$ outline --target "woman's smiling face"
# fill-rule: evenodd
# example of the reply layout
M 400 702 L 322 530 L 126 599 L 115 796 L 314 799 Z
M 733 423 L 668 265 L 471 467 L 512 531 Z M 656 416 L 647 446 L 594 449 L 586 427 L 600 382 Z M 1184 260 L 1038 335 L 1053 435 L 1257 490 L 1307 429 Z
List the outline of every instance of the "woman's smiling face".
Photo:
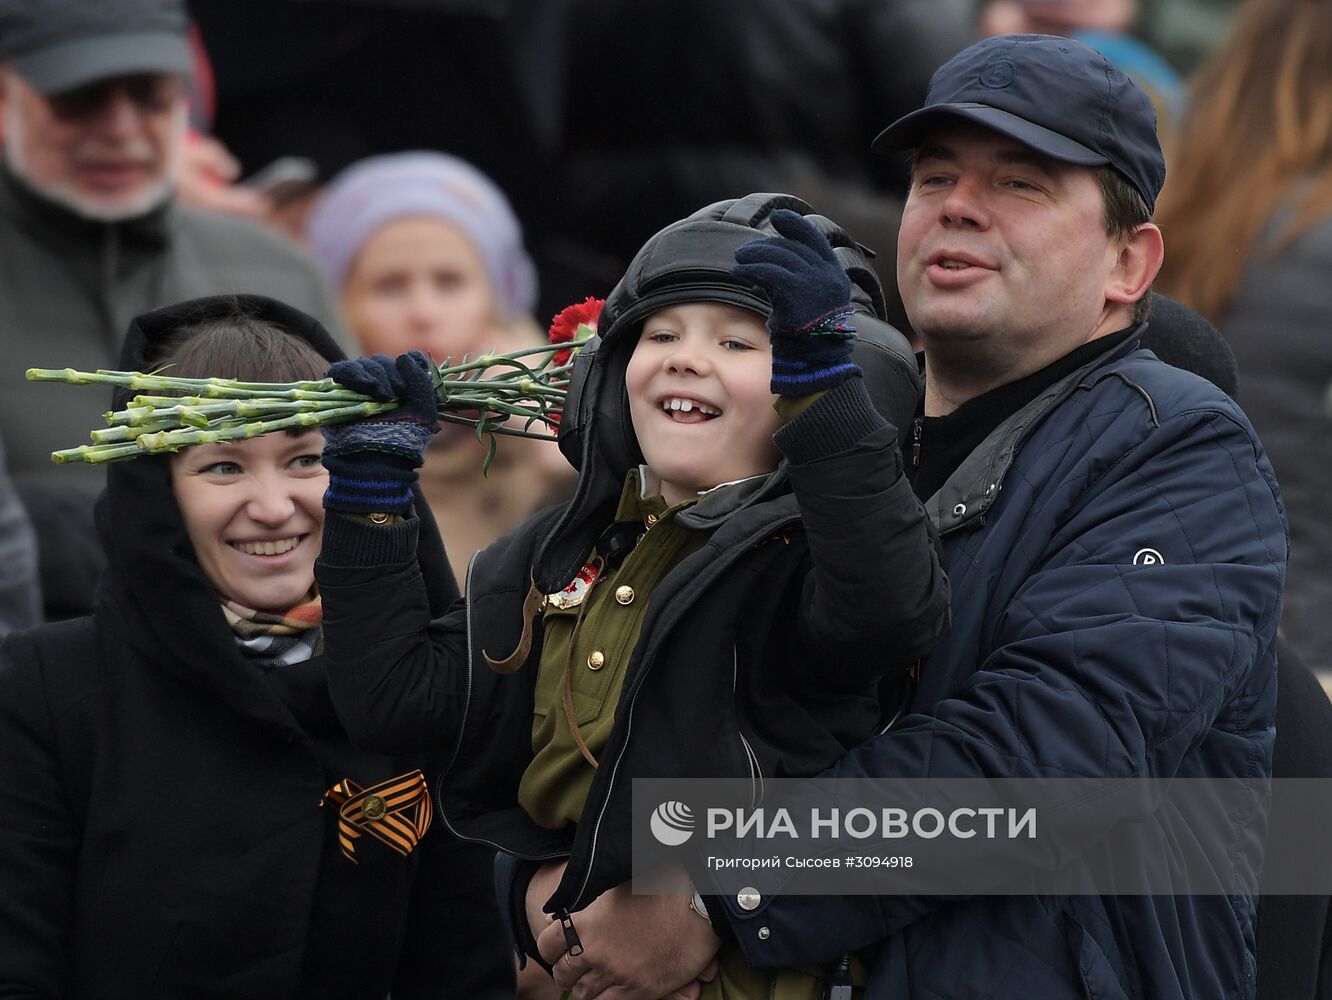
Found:
M 219 595 L 256 610 L 283 611 L 303 601 L 314 584 L 314 563 L 320 548 L 323 517 L 322 499 L 328 477 L 320 461 L 323 439 L 317 429 L 297 435 L 274 433 L 244 441 L 190 447 L 170 459 L 173 490 L 199 564 Z
M 627 367 L 625 377 L 633 427 L 646 464 L 660 480 L 664 499 L 677 503 L 713 486 L 772 471 L 779 459 L 772 437 L 779 424 L 770 387 L 771 351 L 768 330 L 758 314 L 719 303 L 696 302 L 665 308 L 648 317 Z

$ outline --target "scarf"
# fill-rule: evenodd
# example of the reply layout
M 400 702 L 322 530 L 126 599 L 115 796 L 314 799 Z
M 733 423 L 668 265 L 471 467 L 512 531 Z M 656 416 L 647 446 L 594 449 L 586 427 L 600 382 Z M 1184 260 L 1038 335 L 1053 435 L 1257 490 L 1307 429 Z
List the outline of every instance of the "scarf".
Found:
M 222 599 L 222 610 L 238 644 L 244 652 L 266 667 L 286 666 L 304 661 L 322 652 L 322 602 L 317 590 L 313 588 L 304 601 L 280 613 L 250 609 L 232 600 Z

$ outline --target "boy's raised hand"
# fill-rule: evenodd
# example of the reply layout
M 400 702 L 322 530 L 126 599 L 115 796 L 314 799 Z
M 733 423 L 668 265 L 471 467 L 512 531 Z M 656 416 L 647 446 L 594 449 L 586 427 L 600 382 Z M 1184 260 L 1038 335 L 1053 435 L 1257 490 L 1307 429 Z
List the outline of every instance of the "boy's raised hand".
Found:
M 759 286 L 773 305 L 768 324 L 771 335 L 773 362 L 771 390 L 778 395 L 799 396 L 831 388 L 862 372 L 851 360 L 855 330 L 849 323 L 852 312 L 850 282 L 826 237 L 812 223 L 793 211 L 782 209 L 773 212 L 771 221 L 779 236 L 754 240 L 736 249 L 734 274 Z
M 393 359 L 383 355 L 334 363 L 325 375 L 343 386 L 383 402 L 396 399 L 399 404 L 395 410 L 348 424 L 321 427 L 325 440 L 323 462 L 331 477 L 324 501 L 325 508 L 352 513 L 404 513 L 411 504 L 411 486 L 417 480 L 415 470 L 423 464 L 425 448 L 438 425 L 432 363 L 420 351 L 412 351 Z
M 390 416 L 419 422 L 434 430 L 438 422 L 431 362 L 421 351 L 413 350 L 394 358 L 383 355 L 335 362 L 327 371 L 325 377 L 332 379 L 344 387 L 369 396 L 381 402 L 397 399 L 400 405 Z

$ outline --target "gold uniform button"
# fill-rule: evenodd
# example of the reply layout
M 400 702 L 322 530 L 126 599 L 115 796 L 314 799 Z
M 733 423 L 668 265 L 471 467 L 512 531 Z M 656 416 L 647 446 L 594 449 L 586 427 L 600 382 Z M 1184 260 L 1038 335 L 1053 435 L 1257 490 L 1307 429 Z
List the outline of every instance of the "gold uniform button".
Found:
M 635 597 L 635 593 L 633 587 L 624 585 L 617 588 L 615 592 L 615 600 L 621 605 L 628 605 L 632 603 Z
M 648 514 L 646 517 L 646 524 L 650 527 L 656 524 L 658 519 L 656 515 L 652 514 Z
M 382 818 L 386 811 L 385 801 L 379 795 L 367 795 L 362 804 L 362 813 L 367 819 L 374 820 Z
M 604 653 L 600 650 L 595 650 L 588 655 L 587 664 L 589 669 L 595 671 L 602 669 L 605 663 L 605 658 Z

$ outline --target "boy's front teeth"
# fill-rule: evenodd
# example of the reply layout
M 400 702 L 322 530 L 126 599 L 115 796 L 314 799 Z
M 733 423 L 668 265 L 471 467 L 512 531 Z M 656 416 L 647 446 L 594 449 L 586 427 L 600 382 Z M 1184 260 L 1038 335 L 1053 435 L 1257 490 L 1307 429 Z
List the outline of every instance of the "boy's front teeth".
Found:
M 662 408 L 667 411 L 679 411 L 687 413 L 692 412 L 696 407 L 703 415 L 720 416 L 721 411 L 715 408 L 689 399 L 674 398 L 663 401 Z

